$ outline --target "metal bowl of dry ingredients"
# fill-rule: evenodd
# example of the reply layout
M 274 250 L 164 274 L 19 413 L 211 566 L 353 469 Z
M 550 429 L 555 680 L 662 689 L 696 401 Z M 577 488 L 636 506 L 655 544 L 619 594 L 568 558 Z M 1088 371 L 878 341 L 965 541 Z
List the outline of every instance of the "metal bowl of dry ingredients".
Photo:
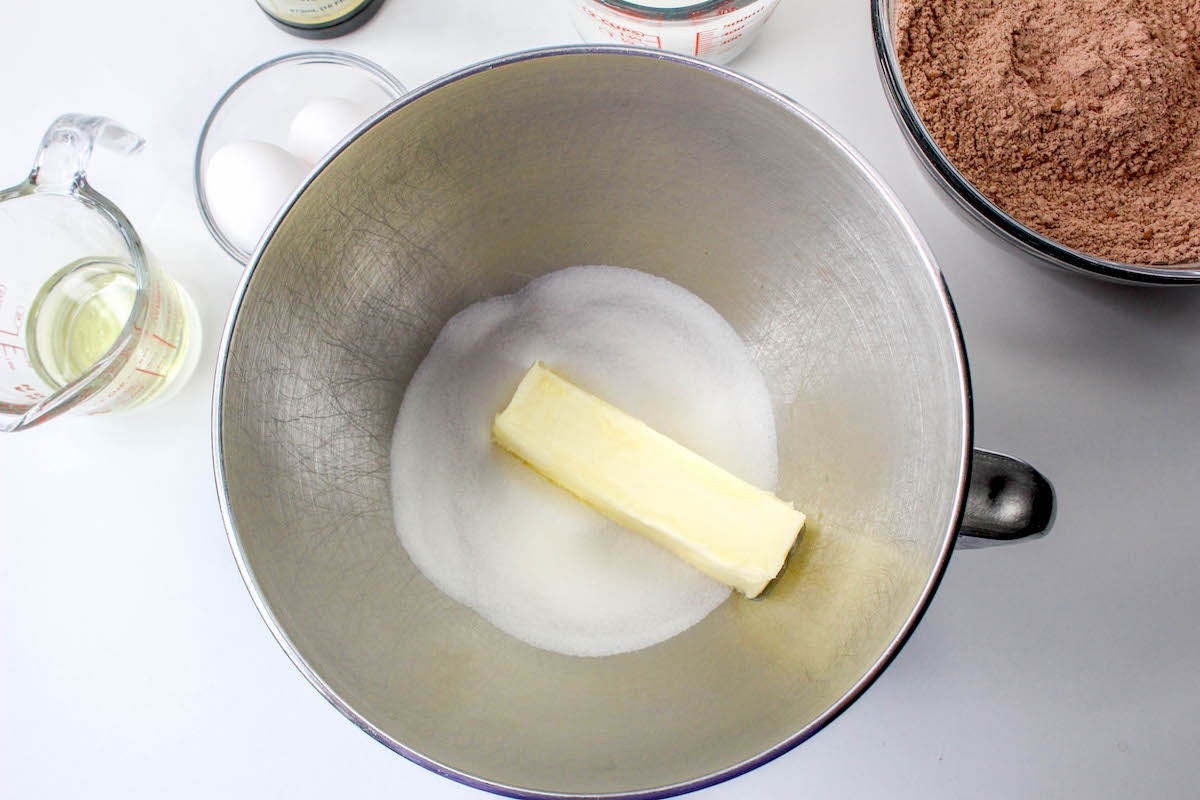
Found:
M 1188 157 L 1200 162 L 1200 103 L 1181 105 L 1156 64 L 1137 61 L 1161 42 L 1191 48 L 1197 71 L 1188 74 L 1186 56 L 1180 69 L 1189 77 L 1187 100 L 1200 100 L 1200 38 L 1179 32 L 1185 25 L 1176 25 L 1177 43 L 1153 31 L 1142 34 L 1138 25 L 1124 26 L 1121 34 L 1147 39 L 1119 41 L 1082 29 L 1056 30 L 1057 21 L 1027 16 L 1005 28 L 1000 17 L 1014 9 L 986 10 L 996 36 L 956 40 L 945 21 L 971 3 L 924 3 L 910 32 L 900 15 L 905 0 L 872 0 L 872 25 L 879 70 L 892 110 L 919 162 L 966 215 L 1003 240 L 1055 266 L 1120 283 L 1173 286 L 1200 284 L 1200 173 L 1181 169 L 1182 159 L 1162 142 L 1152 141 L 1153 121 L 1179 143 L 1188 143 L 1182 127 L 1193 129 Z M 1094 58 L 1106 68 L 1116 62 L 1133 80 L 1153 81 L 1137 117 L 1126 113 L 1137 92 L 1085 85 L 1099 73 L 1088 60 Z M 1069 123 L 1078 126 L 1090 140 L 1113 148 L 1077 151 L 1050 181 L 1039 182 L 1035 173 L 1062 157 L 1062 147 L 1054 150 Z M 1163 167 L 1185 173 L 1168 192 L 1158 186 L 1157 199 L 1134 196 L 1136 186 L 1145 194 L 1146 173 Z M 1003 152 L 1005 119 L 1012 120 L 1006 136 L 1018 150 L 1015 157 L 997 156 L 992 165 L 995 181 L 978 171 L 981 165 L 952 157 L 951 151 L 978 153 L 978 162 Z M 1094 233 L 1098 240 L 1128 216 L 1130 246 L 1080 246 Z M 990 69 L 1000 89 L 988 97 L 979 89 L 988 76 L 976 81 L 971 91 L 961 87 L 972 79 L 962 71 Z M 1078 199 L 1087 180 L 1104 181 L 1093 193 L 1103 198 L 1073 207 L 1055 199 L 1066 194 Z M 1073 25 L 1103 25 L 1107 20 L 1091 20 L 1068 9 L 1073 0 L 1056 0 L 1062 19 Z M 1170 207 L 1172 228 L 1163 217 L 1136 222 L 1132 211 L 1139 206 Z M 1047 85 L 1055 77 L 1071 76 L 1083 90 L 1074 102 L 1069 92 Z M 922 65 L 907 64 L 915 40 L 920 40 Z M 1028 104 L 1025 117 L 1008 101 L 1014 96 Z M 984 186 L 1015 187 L 1006 198 Z M 1002 125 L 987 125 L 989 103 Z M 1131 174 L 1117 163 L 1132 152 Z M 1154 250 L 1175 255 L 1166 261 L 1154 257 Z M 1134 145 L 1119 153 L 1123 137 Z M 987 52 L 989 44 L 1004 48 L 1004 52 Z M 910 36 L 906 51 L 900 45 L 906 33 Z M 958 137 L 974 137 L 961 148 Z M 1033 106 L 1039 97 L 1045 101 L 1043 109 Z M 1029 58 L 1029 72 L 1020 62 Z M 1181 180 L 1188 191 L 1177 191 Z

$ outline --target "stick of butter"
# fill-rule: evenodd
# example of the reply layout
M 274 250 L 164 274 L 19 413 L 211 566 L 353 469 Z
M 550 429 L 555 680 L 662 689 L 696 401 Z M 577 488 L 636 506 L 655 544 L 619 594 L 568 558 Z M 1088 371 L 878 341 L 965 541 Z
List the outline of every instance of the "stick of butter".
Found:
M 623 526 L 643 534 L 712 577 L 754 598 L 779 573 L 804 523 L 806 516 L 779 498 L 732 475 L 627 414 L 560 377 L 538 362 L 524 376 L 507 408 L 495 417 L 492 430 L 494 440 L 540 473 Z

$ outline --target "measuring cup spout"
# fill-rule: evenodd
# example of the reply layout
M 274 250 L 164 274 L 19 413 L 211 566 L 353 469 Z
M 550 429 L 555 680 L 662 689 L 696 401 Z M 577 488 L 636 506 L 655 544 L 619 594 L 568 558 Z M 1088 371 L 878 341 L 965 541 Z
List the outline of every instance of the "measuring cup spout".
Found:
M 59 116 L 47 130 L 39 147 L 29 179 L 30 184 L 78 187 L 86 181 L 86 169 L 95 144 L 123 154 L 134 153 L 144 145 L 143 139 L 107 117 L 72 113 Z

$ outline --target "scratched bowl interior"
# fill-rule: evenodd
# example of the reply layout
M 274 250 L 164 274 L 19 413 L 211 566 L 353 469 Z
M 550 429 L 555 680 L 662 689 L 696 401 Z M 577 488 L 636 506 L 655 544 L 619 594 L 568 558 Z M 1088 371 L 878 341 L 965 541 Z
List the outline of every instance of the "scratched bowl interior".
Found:
M 262 615 L 297 666 L 346 715 L 390 748 L 445 775 L 489 790 L 516 795 L 663 795 L 689 790 L 736 775 L 799 744 L 852 702 L 890 661 L 930 599 L 952 547 L 970 438 L 965 366 L 953 312 L 928 252 L 891 196 L 841 142 L 794 104 L 743 78 L 696 62 L 622 49 L 578 47 L 521 54 L 451 76 L 400 101 L 317 174 L 279 223 L 245 278 L 222 349 L 214 422 L 220 490 L 234 552 Z M 779 492 L 810 514 L 807 531 L 783 578 L 757 602 L 735 596 L 686 633 L 643 651 L 603 658 L 575 658 L 537 650 L 504 634 L 433 587 L 412 565 L 394 531 L 389 485 L 390 434 L 407 383 L 447 318 L 474 301 L 515 290 L 533 276 L 573 264 L 620 264 L 662 275 L 707 300 L 737 328 L 760 363 L 774 400 L 781 461 Z

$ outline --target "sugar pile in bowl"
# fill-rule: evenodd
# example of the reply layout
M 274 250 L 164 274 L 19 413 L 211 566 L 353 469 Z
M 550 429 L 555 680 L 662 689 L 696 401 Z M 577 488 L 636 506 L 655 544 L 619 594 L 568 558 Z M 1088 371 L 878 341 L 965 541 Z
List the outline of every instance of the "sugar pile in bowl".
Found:
M 415 564 L 437 587 L 511 635 L 540 648 L 577 656 L 602 656 L 640 649 L 671 638 L 704 618 L 729 596 L 729 588 L 706 576 L 651 541 L 612 522 L 496 447 L 489 437 L 493 416 L 507 404 L 518 382 L 535 360 L 561 370 L 653 428 L 743 479 L 770 492 L 776 486 L 778 459 L 773 410 L 766 383 L 745 343 L 717 311 L 690 292 L 662 278 L 620 267 L 571 267 L 536 279 L 515 294 L 489 299 L 464 309 L 446 324 L 406 390 L 394 433 L 392 453 L 393 504 L 399 538 Z

